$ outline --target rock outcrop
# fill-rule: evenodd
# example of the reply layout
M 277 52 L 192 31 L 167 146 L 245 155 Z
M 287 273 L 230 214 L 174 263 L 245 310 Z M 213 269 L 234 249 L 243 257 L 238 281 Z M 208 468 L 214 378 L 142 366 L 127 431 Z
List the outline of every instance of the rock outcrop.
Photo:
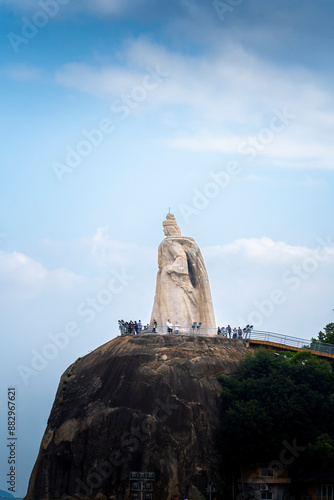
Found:
M 131 482 L 129 476 L 131 471 L 146 471 L 155 473 L 152 496 L 153 500 L 167 500 L 178 494 L 180 499 L 199 500 L 209 481 L 213 481 L 221 492 L 223 485 L 220 454 L 218 449 L 220 418 L 219 394 L 222 388 L 217 380 L 218 373 L 233 376 L 246 351 L 243 341 L 216 337 L 195 337 L 179 335 L 143 335 L 117 337 L 71 365 L 62 376 L 37 459 L 31 476 L 26 500 L 73 499 L 131 499 Z

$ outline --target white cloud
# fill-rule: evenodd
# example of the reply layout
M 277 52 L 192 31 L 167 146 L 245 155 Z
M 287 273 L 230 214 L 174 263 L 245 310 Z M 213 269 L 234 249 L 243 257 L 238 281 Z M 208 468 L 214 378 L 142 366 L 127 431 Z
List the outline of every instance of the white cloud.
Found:
M 139 11 L 144 8 L 148 6 L 153 1 L 149 0 L 95 0 L 93 3 L 89 0 L 81 0 L 80 4 L 79 6 L 79 1 L 73 8 L 82 12 L 90 12 L 95 14 L 110 15 L 128 13 L 132 13 L 135 11 Z
M 114 14 L 127 7 L 131 4 L 131 0 L 115 0 L 111 1 L 105 0 L 96 0 L 93 2 L 88 1 L 90 0 L 85 0 L 81 2 L 80 9 L 89 11 L 97 13 L 108 14 Z
M 23 64 L 12 64 L 4 67 L 2 71 L 5 77 L 13 80 L 24 81 L 34 81 L 40 79 L 42 71 L 41 69 L 36 67 L 30 66 Z
M 231 324 L 237 326 L 255 322 L 258 329 L 279 332 L 307 338 L 316 334 L 326 323 L 326 315 L 331 311 L 332 287 L 334 276 L 334 243 L 330 237 L 315 239 L 313 247 L 292 245 L 282 241 L 275 241 L 268 237 L 260 238 L 242 238 L 222 246 L 203 247 L 202 251 L 208 272 L 215 309 L 217 324 Z M 140 244 L 129 244 L 112 240 L 108 234 L 108 228 L 99 228 L 93 238 L 87 242 L 96 262 L 103 268 L 124 266 L 131 274 L 133 268 L 135 277 L 124 295 L 124 304 L 119 304 L 121 315 L 125 317 L 135 310 L 145 322 L 150 314 L 154 295 L 155 277 L 157 270 L 157 248 L 148 248 Z M 284 301 L 271 309 L 268 303 L 276 289 L 280 291 Z M 264 314 L 261 308 L 263 305 L 270 308 Z M 313 304 L 306 309 L 305 304 Z
M 148 265 L 152 261 L 152 257 L 156 262 L 157 260 L 156 252 L 153 248 L 145 247 L 139 243 L 127 243 L 115 240 L 110 237 L 108 233 L 109 229 L 108 227 L 98 228 L 94 236 L 84 242 L 89 248 L 92 256 L 97 265 L 101 267 L 120 267 L 118 266 L 133 267 L 138 266 L 139 269 Z
M 57 74 L 57 81 L 62 85 L 69 87 L 73 87 L 78 89 L 95 95 L 107 97 L 115 97 L 130 90 L 136 85 L 140 83 L 145 73 L 143 71 L 126 69 L 121 67 L 115 67 L 95 68 L 84 64 L 70 63 L 62 67 L 62 68 Z
M 126 15 L 131 17 L 135 15 L 146 18 L 154 13 L 156 16 L 165 18 L 168 14 L 179 13 L 183 11 L 189 11 L 183 0 L 180 6 L 171 4 L 161 5 L 157 5 L 155 0 L 94 0 L 94 3 L 90 0 L 69 0 L 59 6 L 66 9 L 67 13 L 84 14 L 100 16 L 121 16 Z M 47 0 L 0 0 L 0 4 L 18 11 L 29 12 L 40 10 L 43 3 L 47 3 Z
M 332 308 L 332 285 L 334 277 L 334 245 L 331 238 L 315 240 L 313 247 L 297 246 L 263 237 L 259 238 L 242 238 L 222 246 L 204 247 L 202 251 L 210 279 L 217 323 L 221 325 L 229 323 L 236 326 L 257 322 L 256 327 L 261 330 L 275 331 L 307 338 L 315 334 L 328 322 L 325 318 Z M 157 268 L 157 248 L 147 247 L 141 242 L 129 243 L 113 240 L 109 234 L 110 230 L 106 227 L 97 229 L 93 237 L 82 242 L 89 251 L 94 261 L 102 271 L 101 275 L 89 280 L 63 268 L 50 270 L 38 262 L 19 252 L 0 252 L 1 301 L 14 307 L 18 301 L 26 301 L 26 308 L 33 298 L 35 311 L 39 303 L 42 311 L 47 303 L 49 317 L 56 318 L 58 313 L 63 317 L 75 317 L 75 307 L 88 296 L 93 296 L 104 287 L 110 276 L 109 270 L 123 271 L 132 277 L 130 284 L 117 300 L 117 308 L 112 313 L 117 317 L 139 316 L 145 323 L 149 318 L 153 301 Z M 280 290 L 285 299 L 281 305 L 267 306 L 275 290 Z M 69 312 L 65 313 L 64 304 L 71 303 Z M 32 318 L 33 324 L 38 324 L 38 318 Z M 54 305 L 47 297 L 54 297 Z
M 36 0 L 0 0 L 0 5 L 1 5 L 15 9 L 25 11 L 27 11 L 38 8 L 38 1 Z
M 45 292 L 55 292 L 64 291 L 69 292 L 75 287 L 83 284 L 86 280 L 82 277 L 65 268 L 60 268 L 53 270 L 48 270 L 40 263 L 21 253 L 15 251 L 11 253 L 3 251 L 0 252 L 1 297 L 7 299 L 11 298 L 15 299 L 34 298 Z
M 334 243 L 330 237 L 316 240 L 313 248 L 292 245 L 266 237 L 238 239 L 227 245 L 203 248 L 203 255 L 208 269 L 218 324 L 231 324 L 244 326 L 248 323 L 254 324 L 260 330 L 268 330 L 308 338 L 316 334 L 326 324 L 326 320 L 332 308 L 332 284 L 334 277 Z M 283 303 L 275 304 L 272 300 L 278 290 L 281 295 Z
M 134 0 L 114 0 L 110 1 L 106 0 L 96 0 L 93 2 L 89 2 L 89 0 L 79 0 L 79 2 L 75 0 L 69 0 L 69 5 L 68 6 L 77 11 L 86 12 L 109 13 L 113 13 L 117 12 L 123 8 L 122 4 L 126 4 L 127 6 Z M 41 8 L 40 4 L 45 2 L 42 0 L 0 0 L 0 5 L 2 5 L 16 9 L 21 11 L 25 11 L 40 10 Z
M 240 137 L 227 134 L 224 136 L 217 137 L 213 135 L 207 130 L 195 134 L 192 136 L 188 136 L 176 138 L 169 141 L 169 144 L 177 148 L 189 150 L 200 151 L 216 151 L 226 153 L 235 153 L 240 142 Z
M 166 107 L 173 116 L 172 130 L 174 135 L 167 142 L 173 147 L 197 150 L 216 151 L 246 155 L 247 144 L 255 137 L 260 146 L 255 148 L 256 156 L 266 161 L 271 158 L 276 164 L 295 167 L 307 164 L 315 168 L 334 168 L 334 149 L 330 131 L 334 122 L 334 102 L 331 94 L 324 89 L 316 76 L 302 69 L 286 69 L 264 61 L 236 45 L 225 46 L 210 53 L 195 56 L 173 52 L 144 38 L 126 42 L 118 55 L 120 63 L 102 67 L 95 67 L 73 63 L 64 66 L 57 72 L 57 80 L 62 85 L 68 86 L 112 100 L 132 91 L 134 87 L 141 84 L 149 66 L 170 74 L 149 97 L 150 103 L 158 110 L 162 110 L 161 122 L 166 124 Z M 290 117 L 286 120 L 277 119 L 277 113 Z M 279 130 L 273 130 L 272 123 L 273 118 Z M 177 124 L 180 132 L 174 132 Z M 146 109 L 146 104 L 140 110 Z
M 281 241 L 274 241 L 268 237 L 260 238 L 240 238 L 229 244 L 222 246 L 217 246 L 209 247 L 205 250 L 210 259 L 233 255 L 246 260 L 259 260 L 260 262 L 273 263 L 277 264 L 290 262 L 294 259 L 301 259 L 309 257 L 314 254 L 315 249 L 301 246 L 293 246 Z M 334 246 L 329 248 L 326 244 L 325 250 L 328 257 L 334 257 Z M 324 246 L 320 238 L 316 248 L 323 248 Z

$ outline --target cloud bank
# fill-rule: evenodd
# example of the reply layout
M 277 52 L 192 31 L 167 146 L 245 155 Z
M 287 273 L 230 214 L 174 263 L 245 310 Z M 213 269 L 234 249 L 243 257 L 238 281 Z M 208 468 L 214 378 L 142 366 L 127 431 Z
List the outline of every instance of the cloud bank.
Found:
M 145 38 L 128 41 L 118 56 L 122 61 L 122 66 L 117 62 L 104 66 L 69 63 L 60 68 L 56 76 L 58 84 L 106 99 L 110 104 L 133 91 L 141 82 L 147 72 L 147 67 L 158 68 L 168 75 L 141 108 L 142 112 L 153 111 L 163 120 L 164 113 L 173 113 L 173 124 L 167 132 L 169 145 L 175 148 L 239 155 L 245 163 L 254 159 L 265 164 L 270 158 L 277 166 L 334 169 L 334 148 L 330 132 L 334 123 L 334 103 L 332 95 L 311 72 L 302 68 L 286 68 L 266 61 L 237 45 L 224 46 L 202 55 L 195 56 L 174 52 Z

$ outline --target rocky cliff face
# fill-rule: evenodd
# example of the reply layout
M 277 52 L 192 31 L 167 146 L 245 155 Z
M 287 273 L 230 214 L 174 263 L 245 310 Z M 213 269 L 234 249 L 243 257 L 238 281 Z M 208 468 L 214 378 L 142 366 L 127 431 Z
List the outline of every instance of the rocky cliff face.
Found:
M 198 500 L 210 480 L 222 489 L 221 459 L 217 449 L 219 437 L 219 396 L 221 388 L 216 378 L 218 374 L 233 375 L 246 350 L 242 341 L 215 337 L 211 338 L 169 335 L 142 335 L 117 337 L 71 365 L 62 376 L 36 463 L 31 476 L 26 500 L 73 499 L 131 499 L 130 471 L 149 471 L 155 474 L 152 496 L 153 500 L 167 500 L 178 494 L 181 499 Z M 149 487 L 148 482 L 143 481 L 143 487 Z

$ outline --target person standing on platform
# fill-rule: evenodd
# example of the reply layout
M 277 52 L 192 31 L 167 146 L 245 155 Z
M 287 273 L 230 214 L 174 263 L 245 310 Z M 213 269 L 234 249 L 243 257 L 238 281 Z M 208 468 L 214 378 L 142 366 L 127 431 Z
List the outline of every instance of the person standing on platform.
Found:
M 170 321 L 169 318 L 166 323 L 167 327 L 167 333 L 170 334 L 173 332 L 173 325 Z

